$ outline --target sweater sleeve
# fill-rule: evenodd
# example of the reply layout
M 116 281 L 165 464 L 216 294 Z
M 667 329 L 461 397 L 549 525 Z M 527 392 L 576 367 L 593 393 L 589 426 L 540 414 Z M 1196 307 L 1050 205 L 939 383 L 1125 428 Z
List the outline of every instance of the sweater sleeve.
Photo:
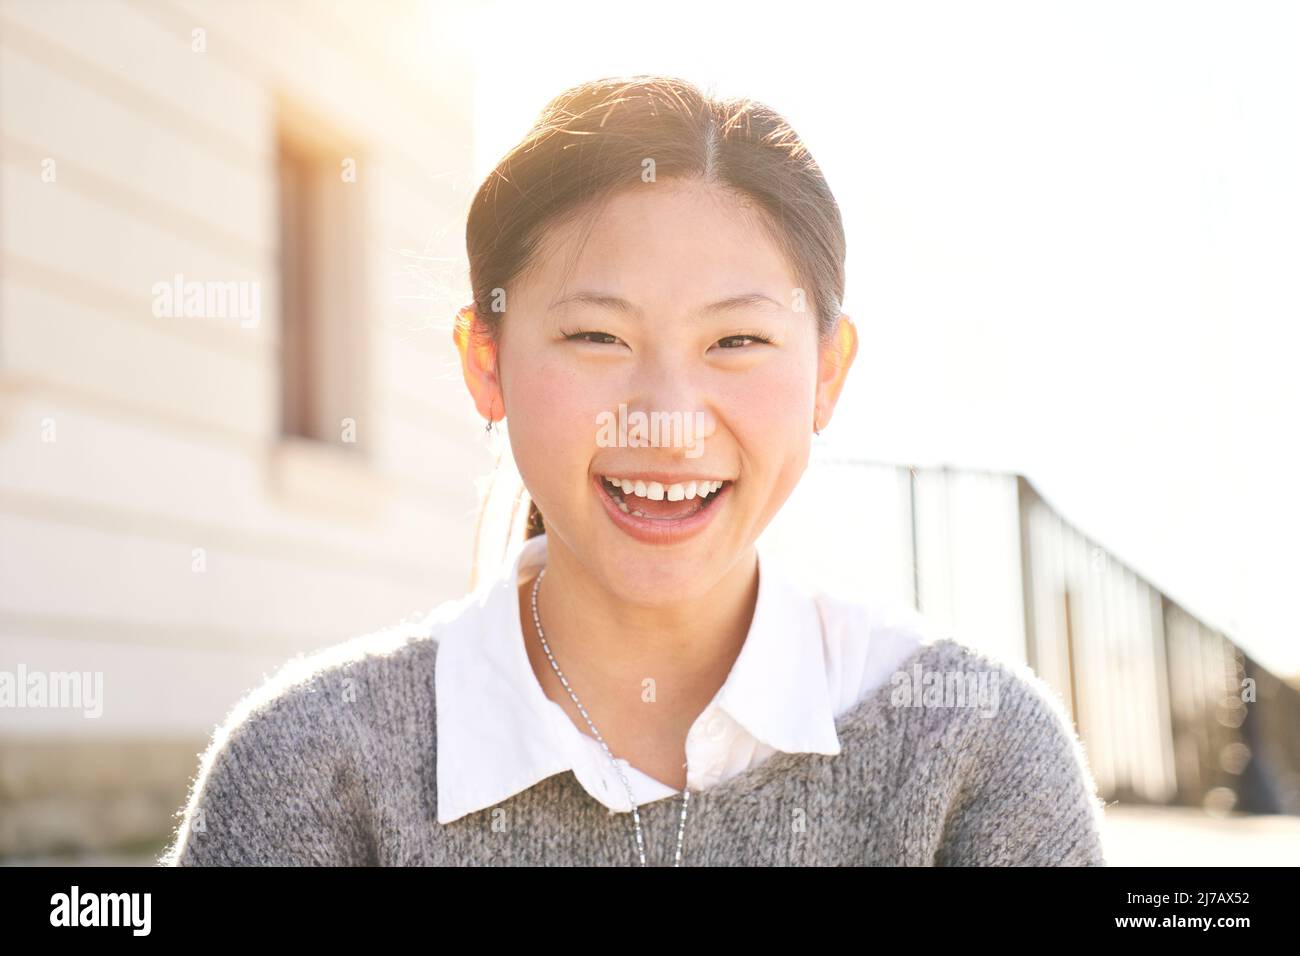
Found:
M 215 733 L 202 757 L 173 844 L 157 862 L 169 866 L 316 866 L 371 865 L 376 859 L 361 767 L 355 759 L 355 736 L 349 730 L 347 705 L 332 701 L 328 682 L 320 678 L 285 688 L 265 687 L 240 703 Z
M 1022 675 L 999 665 L 1000 700 L 992 717 L 970 716 L 975 726 L 966 741 L 958 764 L 967 770 L 947 815 L 935 863 L 946 866 L 1105 866 L 1102 842 L 1103 810 L 1081 744 L 1062 705 L 1049 686 L 1027 670 Z

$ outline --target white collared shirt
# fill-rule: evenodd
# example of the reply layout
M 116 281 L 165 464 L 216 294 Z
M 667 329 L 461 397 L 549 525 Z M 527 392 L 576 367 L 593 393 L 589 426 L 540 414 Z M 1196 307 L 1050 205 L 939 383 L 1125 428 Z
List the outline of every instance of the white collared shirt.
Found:
M 612 812 L 630 812 L 627 790 L 600 742 L 577 727 L 562 707 L 545 695 L 527 658 L 517 588 L 546 562 L 547 536 L 542 534 L 514 545 L 503 574 L 462 598 L 438 606 L 427 619 L 439 644 L 435 663 L 438 822 L 444 824 L 499 803 L 557 773 L 572 771 L 585 790 Z M 886 680 L 924 638 L 925 620 L 909 608 L 881 609 L 803 590 L 759 544 L 759 586 L 749 634 L 722 687 L 692 725 L 686 741 L 687 787 L 696 792 L 758 765 L 776 752 L 840 754 L 834 719 Z M 637 806 L 675 795 L 679 792 L 623 761 L 622 766 Z

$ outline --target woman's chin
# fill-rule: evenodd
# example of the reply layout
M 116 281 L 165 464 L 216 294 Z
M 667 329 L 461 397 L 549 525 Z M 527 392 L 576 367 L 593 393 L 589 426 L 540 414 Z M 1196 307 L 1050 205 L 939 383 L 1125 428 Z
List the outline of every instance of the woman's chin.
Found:
M 628 604 L 644 607 L 664 606 L 685 603 L 706 598 L 716 584 L 717 568 L 715 562 L 666 562 L 661 558 L 645 558 L 629 555 L 612 561 L 601 559 L 599 573 L 611 595 Z

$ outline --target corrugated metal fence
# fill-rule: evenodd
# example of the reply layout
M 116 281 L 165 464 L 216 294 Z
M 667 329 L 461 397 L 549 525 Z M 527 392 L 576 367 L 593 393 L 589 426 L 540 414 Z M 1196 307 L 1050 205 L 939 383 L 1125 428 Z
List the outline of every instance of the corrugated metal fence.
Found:
M 942 630 L 982 650 L 1031 666 L 1059 695 L 1076 724 L 1103 797 L 1112 801 L 1204 806 L 1212 810 L 1300 813 L 1300 692 L 1257 666 L 1225 635 L 1202 622 L 1060 516 L 1025 479 L 1015 475 L 943 468 L 915 468 L 825 456 L 815 457 L 799 488 L 765 535 L 809 560 L 802 573 L 834 593 L 914 606 Z

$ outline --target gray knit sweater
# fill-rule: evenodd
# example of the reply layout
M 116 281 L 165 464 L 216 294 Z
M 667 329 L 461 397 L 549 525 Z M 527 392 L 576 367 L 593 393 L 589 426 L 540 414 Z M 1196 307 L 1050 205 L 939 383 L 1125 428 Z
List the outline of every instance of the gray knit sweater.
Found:
M 947 637 L 923 643 L 889 680 L 835 719 L 843 750 L 837 756 L 780 752 L 737 776 L 690 795 L 682 865 L 1105 865 L 1100 841 L 1102 808 L 1081 747 L 1055 693 L 1029 670 L 988 657 Z M 557 774 L 499 804 L 443 825 L 436 821 L 435 637 L 414 627 L 361 637 L 291 662 L 240 702 L 217 730 L 203 755 L 172 845 L 158 862 L 165 865 L 637 865 L 632 815 L 612 812 L 590 797 L 570 772 Z M 672 864 L 681 802 L 673 797 L 640 807 L 648 863 Z M 997 690 L 997 706 L 955 706 L 958 681 L 983 672 Z M 950 693 L 911 694 L 923 680 Z

